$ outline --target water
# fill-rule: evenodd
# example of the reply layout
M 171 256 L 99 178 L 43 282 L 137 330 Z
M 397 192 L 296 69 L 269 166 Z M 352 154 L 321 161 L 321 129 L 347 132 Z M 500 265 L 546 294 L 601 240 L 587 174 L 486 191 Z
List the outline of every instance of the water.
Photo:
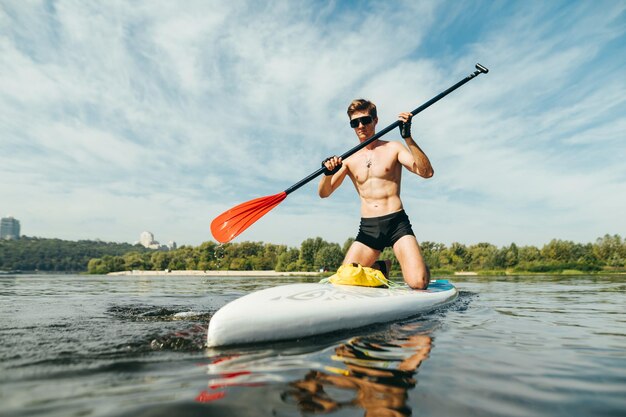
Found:
M 20 275 L 0 277 L 0 416 L 243 416 L 328 414 L 334 416 L 390 415 L 457 416 L 591 416 L 626 415 L 626 283 L 625 277 L 534 277 L 452 278 L 460 290 L 460 297 L 450 306 L 413 319 L 357 331 L 288 342 L 221 349 L 205 349 L 206 327 L 213 313 L 228 301 L 254 290 L 292 282 L 303 282 L 306 278 L 96 277 L 88 276 Z

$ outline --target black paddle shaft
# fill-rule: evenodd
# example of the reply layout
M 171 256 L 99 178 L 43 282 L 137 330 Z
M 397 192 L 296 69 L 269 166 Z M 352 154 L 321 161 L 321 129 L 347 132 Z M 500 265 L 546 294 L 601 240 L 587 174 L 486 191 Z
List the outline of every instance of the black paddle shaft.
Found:
M 488 73 L 489 70 L 485 67 L 478 63 L 475 65 L 476 71 L 475 71 L 457 83 L 412 111 L 411 114 L 414 116 L 432 105 L 482 73 Z M 346 152 L 339 157 L 344 160 L 397 127 L 402 123 L 398 120 Z M 303 186 L 315 178 L 324 173 L 326 169 L 325 167 L 321 167 L 321 168 L 287 189 L 284 191 L 287 195 Z

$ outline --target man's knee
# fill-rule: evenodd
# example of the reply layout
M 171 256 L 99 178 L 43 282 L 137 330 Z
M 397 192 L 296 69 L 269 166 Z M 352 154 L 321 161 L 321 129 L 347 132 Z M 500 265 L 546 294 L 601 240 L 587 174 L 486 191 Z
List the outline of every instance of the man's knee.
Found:
M 430 271 L 427 265 L 422 269 L 416 271 L 409 276 L 405 278 L 407 285 L 413 289 L 421 290 L 425 290 L 427 288 L 430 281 Z

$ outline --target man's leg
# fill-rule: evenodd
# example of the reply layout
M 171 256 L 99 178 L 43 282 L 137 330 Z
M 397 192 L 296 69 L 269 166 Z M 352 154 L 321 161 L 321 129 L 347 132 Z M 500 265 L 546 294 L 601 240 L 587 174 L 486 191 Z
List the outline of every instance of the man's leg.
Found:
M 373 264 L 378 258 L 381 252 L 357 241 L 354 241 L 350 247 L 344 259 L 343 264 L 356 263 L 365 266 L 369 266 Z
M 371 268 L 381 271 L 386 278 L 389 278 L 389 276 L 391 268 L 391 261 L 389 260 L 380 260 L 380 259 L 376 261 L 371 265 Z
M 430 272 L 424 261 L 417 241 L 415 237 L 411 235 L 405 235 L 398 240 L 393 246 L 394 252 L 400 264 L 404 280 L 412 289 L 426 289 L 430 280 Z

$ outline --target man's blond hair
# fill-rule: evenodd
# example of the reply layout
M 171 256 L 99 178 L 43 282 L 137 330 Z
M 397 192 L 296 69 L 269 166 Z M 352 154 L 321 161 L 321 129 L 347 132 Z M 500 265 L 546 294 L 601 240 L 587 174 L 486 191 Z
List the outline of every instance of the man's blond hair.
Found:
M 376 105 L 372 102 L 368 100 L 364 99 L 356 99 L 351 102 L 348 108 L 347 113 L 350 119 L 354 113 L 360 111 L 367 111 L 369 115 L 373 118 L 377 118 L 377 112 Z

